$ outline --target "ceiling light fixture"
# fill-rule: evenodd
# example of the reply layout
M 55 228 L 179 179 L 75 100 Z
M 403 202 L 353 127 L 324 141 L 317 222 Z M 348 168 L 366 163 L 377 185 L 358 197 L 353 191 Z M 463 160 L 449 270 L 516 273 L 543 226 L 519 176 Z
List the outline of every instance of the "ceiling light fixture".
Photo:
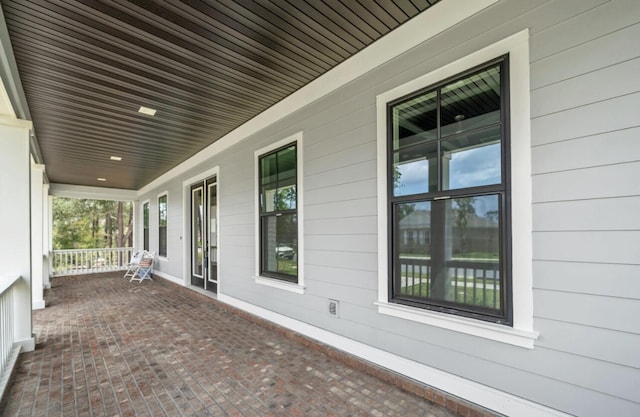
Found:
M 156 110 L 154 109 L 142 106 L 141 106 L 138 111 L 140 113 L 145 114 L 150 116 L 154 116 L 156 114 Z
M 110 159 L 114 161 L 121 161 L 122 159 L 122 157 L 118 156 L 110 156 Z
M 101 181 L 102 182 L 106 181 L 106 178 L 99 177 L 98 176 L 97 181 Z

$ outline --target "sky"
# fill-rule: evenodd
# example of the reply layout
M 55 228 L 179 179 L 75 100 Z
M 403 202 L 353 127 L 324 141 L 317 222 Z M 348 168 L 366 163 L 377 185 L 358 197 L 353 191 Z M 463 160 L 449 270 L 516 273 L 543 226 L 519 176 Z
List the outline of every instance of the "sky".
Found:
M 450 189 L 501 183 L 500 150 L 499 142 L 488 146 L 466 149 L 451 154 L 451 159 L 449 163 L 450 177 Z M 429 162 L 425 159 L 421 159 L 397 166 L 401 174 L 398 187 L 395 191 L 395 195 L 405 195 L 427 192 Z M 495 201 L 495 199 L 482 199 L 476 203 L 476 213 L 482 217 L 487 211 L 497 210 L 497 206 L 491 207 L 484 202 Z

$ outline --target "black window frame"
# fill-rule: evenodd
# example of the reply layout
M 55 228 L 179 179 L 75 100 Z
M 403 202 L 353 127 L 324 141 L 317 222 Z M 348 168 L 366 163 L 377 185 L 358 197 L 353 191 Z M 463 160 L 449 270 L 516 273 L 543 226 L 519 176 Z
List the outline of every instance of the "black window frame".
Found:
M 167 257 L 168 237 L 167 233 L 168 219 L 168 194 L 163 194 L 158 197 L 158 256 L 163 257 Z M 165 207 L 164 214 L 161 208 L 163 198 Z
M 298 141 L 294 141 L 282 146 L 281 146 L 259 155 L 258 160 L 257 168 L 258 184 L 258 211 L 259 223 L 258 227 L 259 235 L 259 275 L 265 277 L 276 279 L 296 284 L 299 284 L 299 265 L 297 253 L 295 257 L 296 261 L 296 271 L 298 271 L 295 275 L 271 271 L 265 268 L 268 246 L 264 240 L 263 226 L 265 221 L 272 217 L 278 217 L 284 215 L 294 215 L 296 219 L 296 246 L 299 247 L 299 229 L 298 204 L 299 200 L 298 177 Z M 294 174 L 296 195 L 295 202 L 295 209 L 281 210 L 275 210 L 268 212 L 264 211 L 262 200 L 263 192 L 262 169 L 262 160 L 267 157 L 290 147 L 294 147 L 295 175 Z M 275 172 L 280 172 L 277 168 Z
M 149 251 L 149 244 L 149 226 L 150 204 L 148 201 L 143 203 L 142 212 L 143 210 L 143 250 Z
M 510 109 L 509 84 L 509 54 L 505 54 L 424 88 L 422 88 L 386 103 L 387 126 L 386 139 L 387 161 L 387 190 L 388 276 L 388 301 L 393 303 L 511 326 L 513 321 L 511 215 Z M 501 106 L 500 110 L 501 158 L 501 169 L 502 181 L 499 188 L 495 186 L 479 186 L 446 190 L 441 187 L 441 169 L 438 165 L 438 190 L 394 197 L 394 157 L 393 136 L 394 123 L 393 118 L 393 108 L 397 105 L 437 90 L 437 124 L 438 160 L 442 157 L 441 141 L 442 143 L 440 112 L 440 90 L 446 86 L 499 65 L 500 67 L 500 88 Z M 431 202 L 453 198 L 460 198 L 495 194 L 502 193 L 499 210 L 500 240 L 499 248 L 500 254 L 500 275 L 501 293 L 500 308 L 498 312 L 453 302 L 449 302 L 423 298 L 419 299 L 395 294 L 394 279 L 399 271 L 399 257 L 397 239 L 401 238 L 401 232 L 394 229 L 396 215 L 395 208 L 398 204 L 410 202 Z M 488 128 L 484 126 L 477 130 Z

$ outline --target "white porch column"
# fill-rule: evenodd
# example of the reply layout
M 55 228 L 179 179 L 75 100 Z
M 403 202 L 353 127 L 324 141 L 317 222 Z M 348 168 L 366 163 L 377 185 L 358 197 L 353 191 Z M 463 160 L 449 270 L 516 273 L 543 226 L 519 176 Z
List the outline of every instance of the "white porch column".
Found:
M 50 259 L 52 247 L 52 198 L 49 194 L 49 184 L 44 184 L 43 187 L 43 249 L 44 258 L 43 261 L 43 280 L 44 288 L 47 289 L 51 288 L 50 278 L 51 276 L 50 263 Z
M 31 122 L 0 115 L 0 274 L 9 276 L 16 275 L 22 277 L 15 286 L 14 301 L 15 308 L 13 312 L 15 341 L 22 346 L 23 351 L 30 351 L 35 349 L 35 342 L 32 332 L 31 303 L 31 258 L 30 254 L 31 244 L 30 217 L 30 163 L 29 132 L 31 128 Z
M 31 272 L 32 306 L 33 310 L 45 308 L 44 293 L 44 273 L 43 264 L 45 259 L 43 250 L 44 240 L 44 206 L 43 195 L 44 173 L 44 165 L 38 164 L 31 164 L 31 256 L 32 268 Z

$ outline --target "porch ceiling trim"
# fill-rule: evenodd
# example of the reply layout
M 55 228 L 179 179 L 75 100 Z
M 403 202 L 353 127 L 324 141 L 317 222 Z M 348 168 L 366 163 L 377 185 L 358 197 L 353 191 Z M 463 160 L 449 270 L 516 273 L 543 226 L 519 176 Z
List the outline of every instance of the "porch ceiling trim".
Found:
M 51 183 L 49 190 L 49 195 L 57 197 L 101 200 L 124 201 L 132 201 L 137 199 L 137 194 L 135 190 L 116 189 L 112 188 L 85 186 L 65 184 Z

